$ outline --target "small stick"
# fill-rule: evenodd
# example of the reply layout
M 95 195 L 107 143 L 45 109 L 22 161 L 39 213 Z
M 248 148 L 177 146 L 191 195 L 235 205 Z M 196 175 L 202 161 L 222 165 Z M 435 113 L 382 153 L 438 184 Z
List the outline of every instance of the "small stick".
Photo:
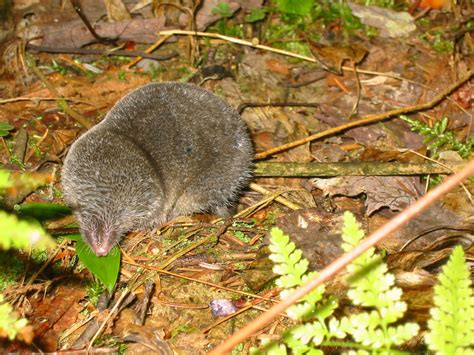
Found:
M 83 11 L 80 5 L 79 0 L 71 0 L 72 5 L 74 9 L 82 21 L 93 37 L 100 43 L 108 44 L 112 44 L 117 47 L 116 41 L 115 39 L 111 39 L 102 37 L 103 36 L 98 35 L 83 12 Z
M 158 32 L 159 35 L 191 35 L 205 37 L 215 38 L 224 40 L 229 42 L 264 50 L 281 54 L 292 57 L 297 58 L 316 63 L 317 61 L 313 58 L 301 55 L 278 49 L 263 45 L 253 43 L 248 41 L 233 37 L 223 35 L 216 33 L 211 33 L 195 31 L 179 30 L 166 30 Z
M 270 102 L 266 103 L 250 102 L 245 102 L 241 104 L 237 107 L 237 112 L 241 115 L 245 109 L 253 107 L 319 107 L 320 105 L 319 103 L 313 102 L 308 103 L 294 102 Z
M 302 208 L 302 207 L 292 202 L 285 198 L 280 196 L 277 196 L 273 199 L 280 203 L 289 208 L 292 210 L 298 210 Z M 272 192 L 257 184 L 251 182 L 250 187 L 251 189 L 264 195 L 270 195 L 273 193 Z M 290 191 L 280 191 L 279 193 L 281 194 Z
M 172 36 L 170 35 L 166 35 L 161 37 L 152 45 L 145 50 L 145 54 L 141 54 L 131 62 L 126 65 L 126 68 L 129 69 L 143 59 L 149 57 L 149 53 L 153 52 L 156 49 L 170 37 Z M 172 57 L 170 57 L 166 59 L 170 59 Z M 179 54 L 175 53 L 175 55 Z
M 42 52 L 55 53 L 76 54 L 97 55 L 114 56 L 135 57 L 139 56 L 140 60 L 144 58 L 157 60 L 158 61 L 162 61 L 170 59 L 179 55 L 177 52 L 172 52 L 167 54 L 159 55 L 153 55 L 148 52 L 121 50 L 110 50 L 94 49 L 84 48 L 62 47 L 50 47 L 38 46 L 30 44 L 26 44 L 26 48 L 35 51 Z M 131 63 L 127 64 L 130 65 Z
M 324 162 L 304 163 L 300 163 L 260 162 L 256 162 L 253 174 L 257 177 L 323 177 L 346 176 L 384 176 L 417 175 L 440 174 L 451 174 L 460 170 L 467 164 L 464 162 L 452 162 L 441 164 L 436 162 L 430 163 L 409 163 L 387 162 L 342 162 L 328 163 Z
M 122 293 L 117 301 L 114 306 L 107 315 L 97 331 L 89 343 L 89 344 L 86 350 L 86 354 L 89 354 L 93 345 L 94 342 L 97 338 L 102 332 L 109 320 L 114 316 L 116 312 L 119 308 L 126 297 L 130 292 L 127 288 L 122 292 Z
M 351 111 L 348 117 L 349 118 L 350 118 L 356 115 L 357 113 L 361 97 L 362 86 L 360 81 L 359 74 L 356 67 L 356 62 L 352 61 L 353 70 L 357 87 L 356 99 L 354 103 Z
M 16 102 L 21 101 L 56 101 L 60 99 L 61 99 L 77 103 L 81 103 L 85 104 L 96 107 L 95 106 L 88 102 L 82 100 L 78 100 L 73 98 L 61 97 L 17 97 L 13 98 L 0 100 L 0 104 L 4 104 Z

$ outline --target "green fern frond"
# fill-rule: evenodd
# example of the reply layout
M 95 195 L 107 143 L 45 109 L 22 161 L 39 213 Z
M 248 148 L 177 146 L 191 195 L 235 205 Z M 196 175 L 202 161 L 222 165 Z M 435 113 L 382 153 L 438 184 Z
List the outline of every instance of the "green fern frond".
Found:
M 400 345 L 418 333 L 419 326 L 414 323 L 407 323 L 396 328 L 388 326 L 402 318 L 407 308 L 406 303 L 401 301 L 402 290 L 394 286 L 395 280 L 394 276 L 388 272 L 387 266 L 382 260 L 380 256 L 375 254 L 375 249 L 371 248 L 348 265 L 350 289 L 347 296 L 356 304 L 371 309 L 370 313 L 362 313 L 349 317 L 349 323 L 353 326 L 348 331 L 357 342 L 377 349 L 384 348 L 389 348 L 394 345 Z M 345 212 L 344 217 L 344 225 L 342 233 L 343 249 L 348 252 L 363 240 L 364 234 L 355 218 L 350 212 Z
M 5 335 L 9 340 L 13 340 L 22 329 L 26 327 L 28 322 L 25 318 L 19 318 L 14 314 L 12 306 L 8 303 L 4 303 L 3 295 L 0 294 L 0 338 Z
M 356 259 L 348 268 L 350 289 L 347 294 L 354 304 L 368 309 L 364 312 L 339 319 L 332 316 L 338 304 L 334 297 L 327 297 L 322 299 L 324 291 L 323 285 L 310 293 L 286 312 L 292 319 L 303 320 L 301 324 L 285 332 L 282 339 L 293 354 L 324 354 L 316 347 L 322 345 L 350 347 L 358 349 L 357 353 L 390 353 L 392 347 L 402 344 L 416 334 L 419 328 L 417 324 L 411 323 L 399 324 L 393 327 L 393 324 L 401 319 L 407 307 L 401 300 L 401 289 L 394 287 L 394 276 L 388 273 L 387 266 L 379 255 L 375 254 L 376 249 L 372 248 Z M 314 277 L 316 273 L 307 271 L 309 264 L 295 245 L 281 230 L 274 228 L 271 232 L 272 238 L 270 243 L 271 259 L 275 262 L 274 271 L 280 276 L 276 283 L 282 290 L 279 297 L 285 298 L 308 279 Z M 343 237 L 343 249 L 349 251 L 364 238 L 364 233 L 352 213 L 346 212 L 344 216 Z M 272 346 L 268 354 L 286 354 L 286 348 L 279 346 Z M 357 343 L 347 342 L 349 334 Z
M 435 307 L 430 310 L 431 318 L 428 322 L 429 332 L 425 338 L 430 350 L 443 354 L 474 353 L 474 297 L 468 267 L 466 263 L 462 247 L 458 246 L 454 249 L 450 258 L 438 278 L 440 283 L 434 287 L 434 301 Z
M 6 212 L 0 210 L 0 231 L 2 231 L 0 238 L 0 249 L 7 250 L 11 248 L 21 249 L 19 248 L 27 249 L 31 246 L 38 248 L 47 248 L 52 247 L 56 244 L 51 237 L 44 231 L 42 227 L 34 223 L 18 219 L 15 215 L 6 213 Z
M 271 241 L 269 247 L 271 253 L 270 258 L 274 263 L 273 272 L 281 276 L 276 280 L 276 285 L 281 288 L 280 298 L 284 299 L 307 280 L 315 275 L 315 272 L 308 272 L 309 262 L 302 256 L 302 252 L 296 248 L 295 244 L 289 240 L 289 236 L 285 235 L 278 227 L 271 230 Z M 325 290 L 324 284 L 317 288 L 308 294 L 298 303 L 288 309 L 287 312 L 288 316 L 293 319 L 309 319 L 314 316 L 321 316 L 328 313 L 318 312 L 319 308 L 314 306 L 320 301 Z
M 448 122 L 448 118 L 445 117 L 438 121 L 431 127 L 424 123 L 401 114 L 400 118 L 410 125 L 411 130 L 419 133 L 424 136 L 424 141 L 431 153 L 433 158 L 438 158 L 440 149 L 457 151 L 462 158 L 466 159 L 472 156 L 472 148 L 474 144 L 474 137 L 470 137 L 463 142 L 459 141 L 455 134 L 451 131 L 447 131 Z

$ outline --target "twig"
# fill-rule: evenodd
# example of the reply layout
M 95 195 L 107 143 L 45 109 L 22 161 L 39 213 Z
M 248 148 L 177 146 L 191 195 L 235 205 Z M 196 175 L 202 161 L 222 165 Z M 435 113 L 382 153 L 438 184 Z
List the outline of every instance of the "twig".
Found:
M 275 196 L 275 193 L 276 192 L 272 192 L 255 183 L 251 183 L 250 186 L 251 189 L 264 195 L 274 195 L 273 199 L 287 207 L 293 210 L 297 210 L 303 208 L 297 204 L 294 203 L 283 197 L 277 195 L 279 195 L 290 191 L 278 191 Z
M 0 100 L 0 104 L 4 104 L 16 102 L 21 101 L 56 101 L 60 99 L 61 99 L 77 103 L 81 103 L 85 104 L 96 107 L 95 106 L 85 101 L 71 98 L 63 97 L 17 97 L 13 98 Z
M 129 69 L 133 66 L 135 65 L 144 58 L 148 58 L 152 55 L 148 54 L 152 52 L 156 49 L 170 37 L 172 36 L 170 35 L 166 35 L 168 36 L 163 36 L 158 39 L 152 46 L 148 47 L 145 51 L 146 52 L 139 55 L 139 56 L 126 65 L 127 69 Z M 175 53 L 173 54 L 177 55 L 179 54 Z M 172 57 L 170 57 L 166 59 L 170 59 Z
M 344 131 L 348 129 L 384 120 L 395 116 L 429 109 L 433 107 L 443 100 L 448 95 L 473 76 L 474 72 L 469 71 L 455 83 L 436 96 L 430 101 L 423 104 L 416 105 L 395 109 L 384 113 L 367 115 L 358 120 L 314 134 L 303 139 L 299 140 L 262 152 L 255 155 L 255 159 L 262 159 L 274 154 L 315 140 L 327 136 Z
M 242 113 L 245 109 L 253 107 L 319 107 L 321 103 L 315 103 L 309 102 L 311 103 L 297 102 L 270 102 L 266 103 L 250 102 L 245 102 L 241 104 L 237 107 L 238 114 L 242 114 Z
M 100 43 L 111 44 L 115 46 L 117 46 L 116 39 L 112 39 L 101 37 L 103 36 L 98 35 L 83 12 L 83 11 L 80 5 L 79 0 L 71 0 L 72 5 L 74 9 L 86 27 L 94 38 Z
M 197 31 L 177 30 L 167 30 L 158 32 L 159 35 L 190 35 L 195 36 L 215 38 L 234 43 L 255 48 L 260 49 L 293 57 L 316 63 L 317 61 L 313 58 L 282 50 L 263 45 L 253 43 L 248 41 L 233 37 L 223 35 L 216 33 L 201 32 Z
M 135 57 L 139 56 L 140 60 L 144 58 L 157 60 L 158 61 L 162 61 L 170 59 L 179 55 L 177 52 L 171 52 L 167 54 L 159 55 L 153 55 L 148 52 L 121 50 L 118 49 L 114 50 L 107 50 L 88 48 L 59 47 L 49 47 L 39 46 L 28 44 L 26 46 L 27 49 L 40 52 L 57 53 L 75 54 L 96 55 L 114 56 Z M 131 63 L 127 64 L 130 65 Z
M 343 162 L 327 163 L 323 162 L 307 163 L 291 163 L 269 162 L 256 162 L 253 174 L 258 177 L 315 177 L 352 176 L 389 176 L 412 175 L 445 174 L 451 174 L 461 170 L 465 166 L 466 162 L 451 162 L 442 164 L 435 161 L 432 163 L 409 163 L 387 162 Z
M 315 288 L 332 277 L 344 268 L 357 257 L 390 235 L 398 230 L 405 224 L 423 211 L 442 196 L 456 187 L 465 179 L 474 174 L 474 161 L 470 161 L 461 172 L 450 177 L 446 181 L 429 192 L 418 201 L 396 216 L 372 234 L 349 252 L 342 255 L 295 291 L 284 299 L 270 308 L 269 311 L 264 313 L 260 316 L 252 321 L 224 342 L 212 350 L 208 355 L 216 355 L 225 354 L 229 352 L 238 344 L 251 336 L 277 317 L 290 306 L 296 302 Z
M 97 331 L 89 343 L 88 348 L 87 346 L 86 354 L 89 354 L 93 345 L 93 344 L 96 339 L 101 333 L 110 319 L 111 319 L 113 315 L 114 317 L 116 312 L 119 308 L 126 297 L 130 292 L 127 288 L 122 293 L 117 301 L 114 306 L 107 315 Z
M 356 67 L 356 62 L 352 61 L 353 70 L 357 87 L 356 99 L 354 103 L 351 111 L 348 117 L 349 118 L 355 116 L 358 110 L 359 105 L 361 97 L 361 92 L 362 88 L 359 76 L 359 74 Z

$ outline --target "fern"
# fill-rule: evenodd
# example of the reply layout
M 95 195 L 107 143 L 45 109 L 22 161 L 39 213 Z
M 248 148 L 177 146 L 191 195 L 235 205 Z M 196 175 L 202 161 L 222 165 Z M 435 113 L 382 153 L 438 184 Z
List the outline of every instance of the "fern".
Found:
M 412 119 L 403 115 L 399 117 L 409 124 L 411 129 L 412 130 L 419 133 L 425 137 L 424 141 L 430 151 L 433 158 L 438 158 L 440 149 L 457 151 L 462 158 L 466 159 L 472 156 L 472 148 L 474 144 L 474 137 L 469 138 L 463 143 L 458 140 L 452 131 L 447 131 L 448 119 L 446 116 L 440 121 L 438 121 L 431 127 L 426 124 L 414 119 Z
M 375 248 L 371 248 L 348 266 L 350 287 L 348 294 L 354 305 L 358 305 L 371 309 L 370 312 L 354 315 L 348 318 L 350 325 L 349 332 L 358 343 L 378 349 L 389 349 L 394 345 L 401 345 L 419 332 L 419 326 L 415 323 L 407 323 L 394 327 L 389 325 L 402 318 L 407 308 L 406 303 L 401 301 L 402 290 L 394 286 L 394 276 L 388 272 L 387 266 L 375 252 Z M 342 236 L 344 242 L 342 246 L 345 251 L 349 251 L 361 241 L 364 235 L 354 216 L 347 211 L 344 215 L 344 224 Z
M 387 353 L 392 351 L 392 347 L 402 344 L 418 333 L 418 325 L 414 323 L 407 323 L 394 326 L 392 324 L 399 321 L 406 309 L 406 304 L 400 301 L 402 291 L 394 286 L 394 276 L 387 273 L 387 267 L 372 248 L 354 261 L 348 268 L 350 288 L 348 295 L 355 305 L 367 308 L 367 311 L 339 319 L 332 316 L 339 303 L 332 297 L 323 298 L 324 286 L 320 286 L 289 309 L 288 314 L 291 318 L 304 321 L 302 323 L 284 333 L 282 337 L 283 344 L 267 343 L 264 348 L 267 354 L 286 354 L 289 348 L 293 354 L 324 354 L 315 346 L 341 346 L 358 349 L 358 353 Z M 308 261 L 302 257 L 302 253 L 280 229 L 272 228 L 270 250 L 273 254 L 269 257 L 275 262 L 274 272 L 280 276 L 275 283 L 283 289 L 279 297 L 285 298 L 306 280 L 314 276 L 314 272 L 308 273 Z M 343 239 L 343 249 L 347 251 L 351 249 L 361 241 L 364 235 L 353 215 L 346 211 L 344 216 Z M 252 349 L 252 354 L 260 354 L 259 350 Z M 332 339 L 346 339 L 346 342 L 334 341 Z
M 458 246 L 454 250 L 447 264 L 443 267 L 443 271 L 439 276 L 439 284 L 435 286 L 434 291 L 435 295 L 434 300 L 435 307 L 430 310 L 431 318 L 428 322 L 429 332 L 425 338 L 430 350 L 437 352 L 439 354 L 461 354 L 474 353 L 474 297 L 468 267 L 465 260 L 462 247 Z
M 0 338 L 7 338 L 12 341 L 27 325 L 27 320 L 23 318 L 18 318 L 14 313 L 11 305 L 4 303 L 3 295 L 0 294 Z
M 0 236 L 0 250 L 7 250 L 11 248 L 28 250 L 31 245 L 37 248 L 52 247 L 55 243 L 47 233 L 38 225 L 32 222 L 23 221 L 18 219 L 15 215 L 0 211 L 0 229 L 2 232 Z
M 277 286 L 283 289 L 280 294 L 280 298 L 284 299 L 298 287 L 304 283 L 309 278 L 313 277 L 316 273 L 312 272 L 308 273 L 308 261 L 302 257 L 302 252 L 298 250 L 293 242 L 289 242 L 289 237 L 277 228 L 273 228 L 271 232 L 272 238 L 271 243 L 269 247 L 271 252 L 270 258 L 275 264 L 273 270 L 275 274 L 280 275 L 276 282 Z M 318 310 L 313 306 L 321 300 L 325 289 L 324 284 L 308 294 L 297 304 L 289 308 L 287 312 L 288 316 L 293 319 L 308 319 L 315 315 Z M 319 315 L 324 317 L 324 314 Z

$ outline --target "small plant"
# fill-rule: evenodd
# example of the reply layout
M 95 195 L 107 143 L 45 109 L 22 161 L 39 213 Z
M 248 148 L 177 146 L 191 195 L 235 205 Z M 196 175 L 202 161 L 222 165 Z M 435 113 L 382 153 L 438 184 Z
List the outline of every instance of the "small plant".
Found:
M 440 31 L 434 31 L 434 33 L 429 33 L 427 32 L 421 35 L 421 39 L 426 42 L 430 45 L 432 49 L 441 54 L 446 53 L 453 53 L 454 45 L 452 41 L 448 39 L 444 39 L 443 36 L 444 32 Z
M 394 352 L 393 348 L 402 344 L 418 333 L 419 327 L 416 323 L 399 323 L 406 309 L 406 304 L 400 300 L 402 293 L 401 289 L 394 287 L 394 277 L 387 272 L 387 266 L 376 253 L 373 247 L 348 266 L 350 288 L 348 296 L 354 304 L 366 310 L 348 317 L 337 318 L 332 316 L 339 303 L 332 297 L 323 297 L 324 289 L 323 285 L 312 291 L 296 304 L 288 309 L 287 313 L 292 319 L 304 321 L 299 325 L 285 332 L 282 337 L 283 344 L 265 344 L 266 353 L 277 354 L 286 354 L 288 350 L 296 354 L 308 353 L 315 354 L 324 354 L 316 347 L 325 346 L 339 346 L 358 349 L 360 353 L 387 353 Z M 308 261 L 302 258 L 302 254 L 281 230 L 274 228 L 271 232 L 272 237 L 270 247 L 272 253 L 271 258 L 275 263 L 274 272 L 280 276 L 275 283 L 283 289 L 279 297 L 285 298 L 306 280 L 314 276 L 314 272 L 307 272 Z M 344 250 L 349 251 L 361 241 L 364 235 L 353 215 L 347 211 L 344 215 L 344 225 L 342 233 Z M 259 350 L 253 350 L 254 354 L 258 354 Z
M 23 260 L 18 256 L 14 254 L 2 251 L 0 251 L 0 292 L 1 292 L 11 285 L 18 281 L 25 272 L 25 264 Z
M 315 4 L 315 0 L 277 0 L 276 5 L 279 12 L 288 14 L 301 15 L 309 15 L 311 11 Z
M 11 248 L 20 249 L 27 249 L 31 246 L 42 248 L 45 247 L 51 247 L 54 243 L 50 236 L 45 232 L 39 224 L 37 224 L 18 219 L 17 216 L 8 213 L 4 211 L 0 211 L 0 231 L 2 231 L 0 238 L 0 249 L 7 250 Z M 39 175 L 29 174 L 13 174 L 5 170 L 0 170 L 0 196 L 4 195 L 10 190 L 15 190 L 27 187 L 34 187 L 43 185 L 46 180 Z
M 244 17 L 244 21 L 248 23 L 252 23 L 260 21 L 264 19 L 265 19 L 268 9 L 264 7 L 258 7 L 260 8 L 256 8 L 252 9 L 250 13 Z
M 89 300 L 93 305 L 97 305 L 97 303 L 101 294 L 105 291 L 105 288 L 103 283 L 96 280 L 92 280 L 87 284 L 86 289 L 87 295 L 89 299 Z
M 219 3 L 218 5 L 213 8 L 211 12 L 212 12 L 213 15 L 218 15 L 225 18 L 232 17 L 233 13 L 233 12 L 229 4 L 227 3 Z
M 122 81 L 126 81 L 127 80 L 126 77 L 126 72 L 124 70 L 120 70 L 117 75 L 118 79 L 118 80 Z
M 443 270 L 439 277 L 439 284 L 435 286 L 434 291 L 435 295 L 434 300 L 435 307 L 430 310 L 431 318 L 428 322 L 429 334 L 424 338 L 430 350 L 440 354 L 464 354 L 473 353 L 474 335 L 474 296 L 471 284 L 470 275 L 462 247 L 458 246 L 454 250 L 448 262 L 443 268 Z
M 412 130 L 419 133 L 425 137 L 424 141 L 428 148 L 431 154 L 431 158 L 437 159 L 441 150 L 452 150 L 458 152 L 462 158 L 466 159 L 472 156 L 472 148 L 474 144 L 474 137 L 471 137 L 463 143 L 459 141 L 452 131 L 447 131 L 448 122 L 448 118 L 444 117 L 442 120 L 438 121 L 431 127 L 424 123 L 403 115 L 399 117 L 409 124 L 411 129 Z
M 10 341 L 15 339 L 18 334 L 27 335 L 24 333 L 32 333 L 32 329 L 28 329 L 27 324 L 27 319 L 18 317 L 13 310 L 12 306 L 7 303 L 4 303 L 4 297 L 0 293 L 0 339 L 4 338 L 8 338 Z
M 15 129 L 14 128 L 13 126 L 5 122 L 0 122 L 0 137 L 5 137 L 9 135 L 11 130 Z

